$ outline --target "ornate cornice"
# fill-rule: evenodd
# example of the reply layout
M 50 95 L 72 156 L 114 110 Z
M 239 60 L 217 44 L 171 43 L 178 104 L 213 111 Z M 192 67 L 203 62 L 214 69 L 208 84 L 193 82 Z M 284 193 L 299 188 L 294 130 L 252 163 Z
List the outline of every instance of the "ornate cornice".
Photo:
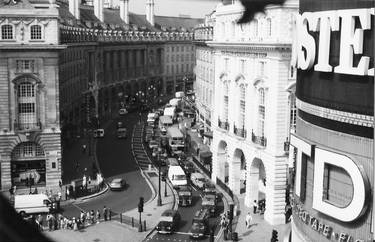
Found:
M 216 49 L 223 51 L 225 51 L 237 53 L 237 51 L 245 51 L 243 52 L 252 51 L 263 51 L 268 52 L 272 51 L 285 52 L 290 52 L 291 50 L 291 44 L 287 43 L 267 43 L 253 42 L 255 43 L 249 42 L 224 42 L 210 41 L 206 41 L 207 45 Z

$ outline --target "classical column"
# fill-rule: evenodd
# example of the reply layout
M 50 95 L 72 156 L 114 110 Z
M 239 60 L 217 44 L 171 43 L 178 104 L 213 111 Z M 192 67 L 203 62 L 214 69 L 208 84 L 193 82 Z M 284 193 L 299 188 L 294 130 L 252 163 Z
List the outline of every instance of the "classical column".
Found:
M 12 186 L 11 179 L 11 163 L 10 158 L 0 157 L 0 163 L 1 167 L 0 167 L 1 185 L 1 189 L 3 190 L 7 190 Z
M 240 170 L 241 164 L 240 160 L 235 159 L 230 161 L 229 162 L 229 186 L 235 195 L 236 194 L 240 194 L 240 177 L 241 173 Z

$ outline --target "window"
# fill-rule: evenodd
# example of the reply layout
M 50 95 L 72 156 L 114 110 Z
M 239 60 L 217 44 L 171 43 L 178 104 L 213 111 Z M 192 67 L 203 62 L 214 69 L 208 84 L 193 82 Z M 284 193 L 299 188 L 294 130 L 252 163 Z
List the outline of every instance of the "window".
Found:
M 177 54 L 176 59 L 177 63 L 180 59 L 179 56 L 180 58 L 179 54 Z
M 1 28 L 1 36 L 3 40 L 9 40 L 13 39 L 13 26 L 8 24 L 4 25 L 2 25 Z
M 224 61 L 224 68 L 225 72 L 228 72 L 229 70 L 229 58 L 225 58 Z
M 169 74 L 169 66 L 167 64 L 166 69 L 167 74 Z
M 254 20 L 252 23 L 252 28 L 253 36 L 256 36 L 254 37 L 258 36 L 258 20 Z
M 270 36 L 271 36 L 272 32 L 272 23 L 270 18 L 267 18 L 267 35 Z
M 260 76 L 264 76 L 265 68 L 265 62 L 264 61 L 260 61 L 259 64 L 259 74 Z
M 263 137 L 265 136 L 264 132 L 265 128 L 265 92 L 263 88 L 260 88 L 258 91 L 258 136 L 262 136 Z
M 20 130 L 27 129 L 35 128 L 37 127 L 36 104 L 35 85 L 30 82 L 25 81 L 19 84 L 18 87 L 18 122 L 15 124 L 17 129 L 22 129 Z
M 240 85 L 240 106 L 239 123 L 239 128 L 243 128 L 245 124 L 245 105 L 246 89 L 244 84 Z
M 39 25 L 32 25 L 30 28 L 30 38 L 33 40 L 38 40 L 42 39 L 42 27 Z
M 229 90 L 228 83 L 225 83 L 224 86 L 224 108 L 223 112 L 224 111 L 223 115 L 224 117 L 223 116 L 225 123 L 228 119 L 228 112 L 229 96 L 228 98 Z
M 172 61 L 173 63 L 175 59 L 174 56 L 174 55 L 171 56 L 172 58 L 171 57 Z
M 240 60 L 240 72 L 243 74 L 247 73 L 246 72 L 246 66 L 245 68 L 246 64 L 246 60 Z
M 172 45 L 171 50 L 172 48 L 172 53 L 174 51 L 174 47 Z
M 222 37 L 225 38 L 225 31 L 226 33 L 225 26 L 225 22 L 223 22 L 221 23 L 222 27 Z
M 294 94 L 291 94 L 290 97 L 290 128 L 291 132 L 295 132 L 296 128 L 296 120 L 297 112 L 296 103 L 296 99 Z
M 171 69 L 171 74 L 174 74 L 174 66 L 172 64 Z

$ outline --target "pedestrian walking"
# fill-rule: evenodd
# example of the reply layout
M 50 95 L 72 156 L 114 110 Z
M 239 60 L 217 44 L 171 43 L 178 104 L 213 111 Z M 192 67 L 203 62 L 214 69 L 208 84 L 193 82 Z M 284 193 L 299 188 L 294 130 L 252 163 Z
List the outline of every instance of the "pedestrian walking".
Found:
M 248 212 L 245 218 L 245 224 L 247 229 L 250 228 L 252 220 L 252 216 L 251 216 L 250 212 Z
M 66 197 L 65 197 L 67 201 L 70 197 L 70 193 L 68 185 L 66 188 L 66 194 L 65 192 Z
M 82 147 L 82 153 L 85 154 L 86 152 L 87 147 L 86 144 L 83 144 Z
M 257 200 L 254 200 L 253 203 L 253 213 L 256 214 L 257 213 L 258 205 Z
M 80 214 L 80 220 L 83 228 L 85 224 L 85 216 L 86 218 L 85 213 L 82 209 L 81 211 Z
M 100 223 L 100 213 L 99 208 L 96 213 L 96 222 L 97 224 Z
M 94 210 L 91 210 L 90 214 L 91 220 L 91 224 L 94 224 L 95 222 L 95 214 Z
M 91 216 L 90 211 L 87 211 L 86 216 L 87 225 L 91 225 Z
M 103 216 L 105 221 L 107 221 L 108 211 L 106 207 L 107 206 L 104 206 L 103 211 Z

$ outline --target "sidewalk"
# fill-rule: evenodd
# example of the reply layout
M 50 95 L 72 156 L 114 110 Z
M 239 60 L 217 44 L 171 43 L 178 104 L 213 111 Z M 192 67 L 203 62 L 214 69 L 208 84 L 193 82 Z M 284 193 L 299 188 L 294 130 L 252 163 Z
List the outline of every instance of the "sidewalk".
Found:
M 278 238 L 280 242 L 282 241 L 290 230 L 290 223 L 282 225 L 273 226 L 268 223 L 264 220 L 264 215 L 257 214 L 253 214 L 252 208 L 245 207 L 244 202 L 244 195 L 238 198 L 239 202 L 240 214 L 238 217 L 238 223 L 234 226 L 236 226 L 235 232 L 237 232 L 239 240 L 246 241 L 268 242 L 271 238 L 273 228 L 278 231 Z M 250 227 L 248 230 L 245 225 L 245 217 L 248 212 L 250 212 L 253 219 Z
M 151 200 L 147 201 L 144 206 L 144 211 L 142 214 L 142 221 L 146 219 L 146 231 L 142 232 L 138 232 L 138 228 L 123 224 L 122 224 L 114 219 L 87 227 L 84 229 L 79 231 L 67 230 L 46 231 L 45 234 L 52 239 L 57 242 L 75 241 L 79 242 L 98 241 L 112 242 L 125 241 L 143 241 L 147 236 L 153 232 L 159 218 L 164 210 L 173 208 L 178 205 L 175 201 L 176 195 L 174 190 L 168 185 L 167 188 L 167 197 L 164 197 L 164 186 L 163 182 L 161 191 L 162 197 L 162 206 L 158 207 L 157 204 L 157 198 L 158 178 L 157 173 L 154 169 L 153 171 L 144 173 L 149 182 L 149 185 L 152 186 L 153 194 Z M 139 218 L 138 208 L 134 209 L 122 214 L 129 217 Z

